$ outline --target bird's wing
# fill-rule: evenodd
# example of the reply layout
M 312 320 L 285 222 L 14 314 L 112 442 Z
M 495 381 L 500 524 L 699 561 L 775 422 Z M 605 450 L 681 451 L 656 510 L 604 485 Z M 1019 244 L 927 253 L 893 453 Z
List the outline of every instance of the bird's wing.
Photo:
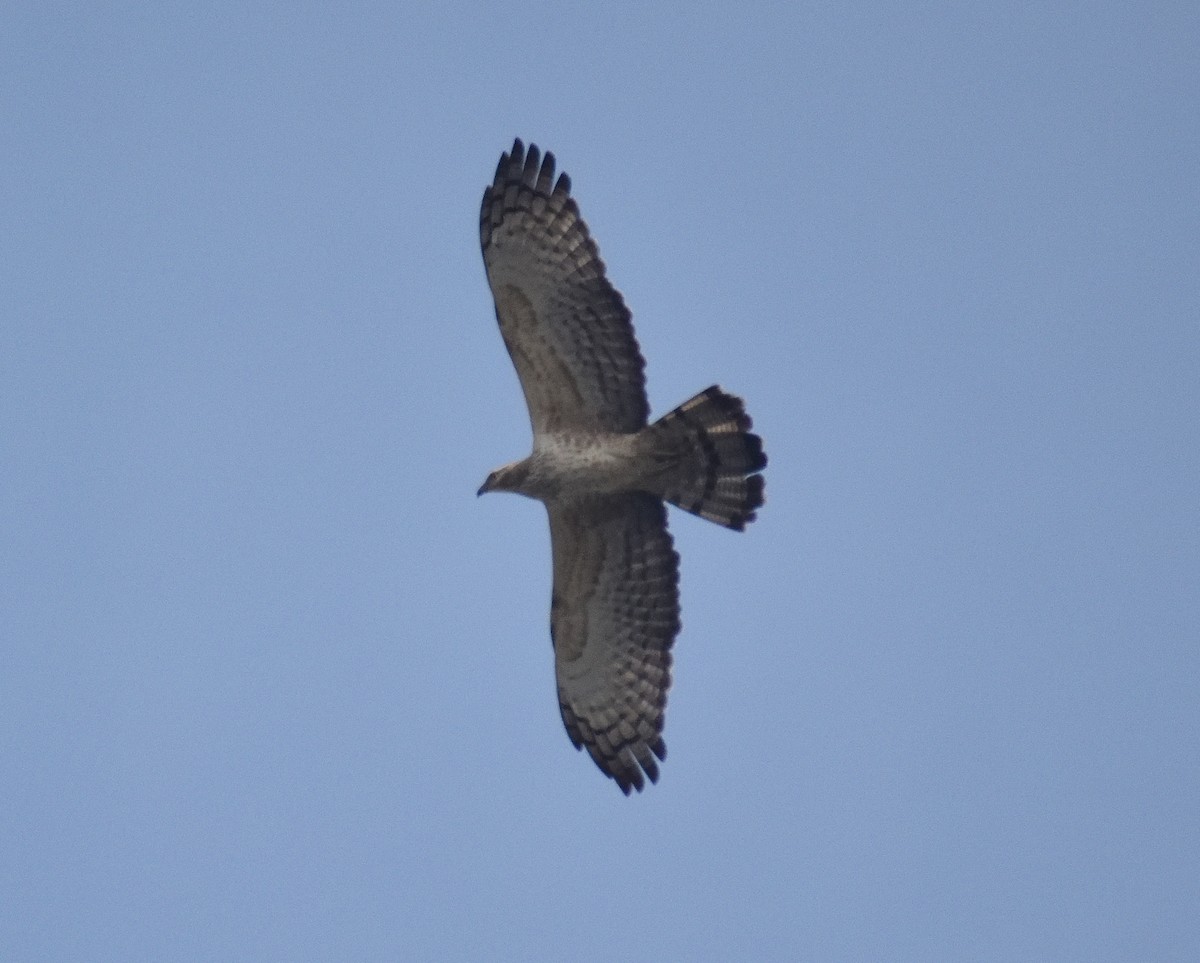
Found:
M 542 155 L 534 144 L 526 152 L 520 139 L 501 157 L 493 184 L 485 190 L 481 209 L 480 232 L 484 262 L 502 335 L 517 371 L 525 395 L 535 436 L 553 432 L 587 433 L 636 431 L 646 425 L 649 412 L 644 383 L 644 363 L 632 328 L 630 312 L 605 275 L 605 266 L 570 193 L 570 179 L 563 173 L 556 179 L 553 153 Z
M 666 508 L 660 500 L 641 492 L 552 503 L 548 505 L 554 569 L 551 623 L 561 715 L 575 748 L 586 748 L 594 761 L 626 793 L 644 786 L 643 772 L 654 783 L 666 751 L 662 735 L 671 664 L 671 647 L 679 629 L 678 562 L 666 524 Z

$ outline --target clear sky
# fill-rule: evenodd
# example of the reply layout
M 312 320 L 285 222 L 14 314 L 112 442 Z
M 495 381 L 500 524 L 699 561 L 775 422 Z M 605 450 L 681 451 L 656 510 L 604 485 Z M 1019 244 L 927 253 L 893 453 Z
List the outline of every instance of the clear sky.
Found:
M 0 950 L 4 960 L 1197 960 L 1200 952 L 1200 11 L 1195 2 L 776 4 L 17 3 L 0 13 Z M 569 744 L 557 713 L 548 628 L 550 561 L 544 510 L 524 498 L 474 495 L 489 470 L 529 451 L 524 401 L 498 333 L 478 249 L 479 196 L 515 135 L 555 151 L 635 319 L 656 414 L 714 382 L 744 396 L 770 454 L 765 510 L 742 536 L 673 511 L 684 607 L 661 784 L 628 800 Z

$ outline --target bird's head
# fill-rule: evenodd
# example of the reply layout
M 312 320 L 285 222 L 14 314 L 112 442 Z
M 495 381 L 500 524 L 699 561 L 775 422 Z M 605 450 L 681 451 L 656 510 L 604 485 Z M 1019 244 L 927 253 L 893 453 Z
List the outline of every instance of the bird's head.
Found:
M 528 464 L 523 460 L 505 465 L 491 472 L 478 491 L 477 496 L 494 491 L 508 491 L 513 492 L 520 491 L 528 475 Z

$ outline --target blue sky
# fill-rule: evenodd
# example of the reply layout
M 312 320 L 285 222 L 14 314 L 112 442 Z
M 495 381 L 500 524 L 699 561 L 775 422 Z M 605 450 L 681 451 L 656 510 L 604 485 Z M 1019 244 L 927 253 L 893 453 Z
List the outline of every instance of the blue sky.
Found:
M 1072 4 L 350 4 L 10 4 L 0 16 L 0 212 L 0 956 L 24 960 L 356 959 L 1182 960 L 1200 957 L 1200 405 L 1200 14 L 1193 3 Z M 549 552 L 545 514 L 535 502 L 474 493 L 490 469 L 529 450 L 529 422 L 495 322 L 478 250 L 477 206 L 500 153 L 517 135 L 556 152 L 638 328 L 656 414 L 715 381 L 744 396 L 770 454 L 766 509 L 743 536 L 674 512 L 684 607 L 661 784 L 627 800 L 569 745 L 557 714 L 548 634 Z

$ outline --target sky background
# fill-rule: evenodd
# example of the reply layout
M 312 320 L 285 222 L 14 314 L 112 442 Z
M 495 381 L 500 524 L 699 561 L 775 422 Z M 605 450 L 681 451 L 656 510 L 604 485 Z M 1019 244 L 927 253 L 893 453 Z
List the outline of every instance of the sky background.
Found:
M 6 960 L 1197 960 L 1200 950 L 1200 16 L 1196 3 L 558 3 L 7 3 L 0 17 L 0 954 Z M 661 783 L 628 800 L 568 743 L 557 712 L 548 626 L 550 555 L 543 508 L 519 497 L 474 495 L 489 470 L 529 451 L 524 401 L 497 330 L 477 244 L 480 193 L 515 135 L 556 152 L 636 323 L 656 414 L 714 382 L 744 396 L 769 453 L 766 508 L 742 536 L 672 511 L 682 570 L 683 615 Z

